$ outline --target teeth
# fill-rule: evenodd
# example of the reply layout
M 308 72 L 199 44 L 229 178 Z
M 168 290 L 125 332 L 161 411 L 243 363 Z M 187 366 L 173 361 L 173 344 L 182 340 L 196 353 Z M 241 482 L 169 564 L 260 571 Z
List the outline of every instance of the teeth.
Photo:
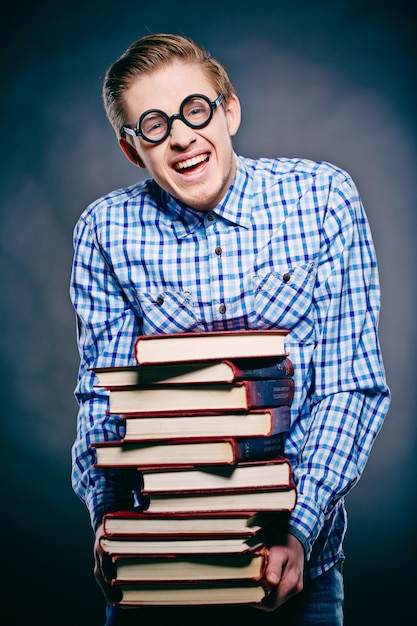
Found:
M 181 170 L 189 168 L 198 165 L 198 164 L 208 160 L 208 155 L 200 155 L 193 158 L 177 163 L 175 167 L 177 170 Z

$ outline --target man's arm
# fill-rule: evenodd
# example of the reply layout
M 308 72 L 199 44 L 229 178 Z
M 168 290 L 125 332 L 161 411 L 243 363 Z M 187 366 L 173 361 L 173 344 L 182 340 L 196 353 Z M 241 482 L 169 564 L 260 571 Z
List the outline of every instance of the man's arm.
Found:
M 309 401 L 301 410 L 305 435 L 301 449 L 297 450 L 294 474 L 298 490 L 297 504 L 290 521 L 290 531 L 303 543 L 307 561 L 318 535 L 340 501 L 359 480 L 388 409 L 390 400 L 378 338 L 378 326 L 380 306 L 380 288 L 376 257 L 369 225 L 356 187 L 348 176 L 342 179 L 338 175 L 330 188 L 325 218 L 322 225 L 320 258 L 317 263 L 316 281 L 313 296 L 316 341 L 311 364 L 314 383 L 309 395 Z M 288 348 L 291 354 L 294 349 L 289 342 Z
M 374 441 L 381 427 L 389 405 L 390 395 L 386 382 L 377 333 L 380 303 L 380 294 L 377 264 L 369 226 L 358 194 L 352 181 L 348 177 L 331 190 L 321 237 L 322 244 L 314 291 L 315 329 L 316 342 L 311 362 L 304 366 L 313 370 L 314 387 L 310 391 L 308 401 L 301 409 L 297 418 L 302 421 L 305 433 L 301 449 L 291 450 L 295 459 L 293 470 L 298 492 L 297 504 L 290 519 L 288 546 L 275 546 L 271 548 L 266 580 L 272 585 L 278 585 L 275 607 L 302 589 L 304 563 L 310 559 L 316 539 L 342 499 L 357 482 L 362 474 Z M 291 332 L 286 346 L 297 364 L 299 346 L 291 344 Z M 292 444 L 290 433 L 289 450 Z
M 139 331 L 137 318 L 124 297 L 120 287 L 102 253 L 89 219 L 80 218 L 74 232 L 74 256 L 71 283 L 71 296 L 77 316 L 78 328 L 78 346 L 80 354 L 80 365 L 77 385 L 75 393 L 79 408 L 76 439 L 72 448 L 73 460 L 72 478 L 74 490 L 89 510 L 92 525 L 95 530 L 106 512 L 132 507 L 132 487 L 136 472 L 96 468 L 94 453 L 90 446 L 91 442 L 121 439 L 124 434 L 123 421 L 117 416 L 108 414 L 108 395 L 106 391 L 95 387 L 96 379 L 91 367 L 133 364 L 133 344 Z

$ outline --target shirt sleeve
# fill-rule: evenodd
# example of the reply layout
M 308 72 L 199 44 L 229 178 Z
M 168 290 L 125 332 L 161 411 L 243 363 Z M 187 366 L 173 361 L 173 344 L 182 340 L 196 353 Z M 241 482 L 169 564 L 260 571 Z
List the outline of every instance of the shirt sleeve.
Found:
M 121 365 L 132 365 L 133 345 L 139 330 L 140 321 L 129 305 L 101 249 L 90 221 L 81 217 L 74 231 L 74 253 L 70 292 L 77 319 L 77 339 L 80 356 L 80 364 L 75 396 L 79 406 L 76 437 L 72 449 L 72 484 L 75 492 L 88 508 L 93 528 L 97 526 L 106 512 L 132 507 L 132 493 L 136 472 L 94 467 L 95 457 L 90 443 L 120 439 L 124 436 L 123 423 L 119 416 L 108 414 L 108 392 L 95 386 L 96 380 L 91 368 Z
M 321 250 L 314 293 L 315 329 L 316 342 L 311 362 L 306 367 L 312 368 L 313 384 L 308 403 L 301 410 L 305 426 L 303 445 L 297 453 L 294 474 L 298 490 L 298 500 L 291 519 L 291 532 L 303 543 L 308 558 L 322 528 L 331 518 L 335 508 L 359 479 L 364 469 L 374 441 L 381 427 L 390 402 L 390 393 L 386 383 L 377 330 L 380 306 L 380 291 L 377 263 L 370 230 L 359 195 L 353 182 L 348 176 L 331 187 L 321 234 Z

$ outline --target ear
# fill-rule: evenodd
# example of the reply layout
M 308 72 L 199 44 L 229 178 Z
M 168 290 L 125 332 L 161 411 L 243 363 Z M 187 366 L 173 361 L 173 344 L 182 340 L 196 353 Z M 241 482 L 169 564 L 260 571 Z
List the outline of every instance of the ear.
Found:
M 124 138 L 119 138 L 119 145 L 121 149 L 130 162 L 137 166 L 141 168 L 146 168 L 142 160 L 138 154 L 136 149 Z
M 234 136 L 237 132 L 239 128 L 241 119 L 241 109 L 240 102 L 237 96 L 234 94 L 228 98 L 226 104 L 226 118 L 230 136 Z

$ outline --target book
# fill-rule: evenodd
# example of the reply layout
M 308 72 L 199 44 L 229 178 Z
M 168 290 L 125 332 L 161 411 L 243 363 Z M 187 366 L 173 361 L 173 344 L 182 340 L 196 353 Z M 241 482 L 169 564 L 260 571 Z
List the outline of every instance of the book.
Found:
M 262 518 L 250 511 L 219 511 L 215 513 L 208 512 L 196 513 L 151 513 L 147 511 L 135 511 L 116 511 L 112 513 L 106 513 L 103 518 L 103 530 L 106 537 L 112 537 L 120 539 L 130 539 L 136 536 L 153 538 L 186 536 L 191 537 L 222 537 L 226 535 L 230 537 L 249 537 L 260 531 L 262 527 Z
M 275 512 L 254 515 L 245 511 L 220 511 L 216 513 L 209 512 L 167 513 L 152 513 L 147 510 L 140 512 L 136 510 L 122 510 L 105 514 L 103 518 L 103 530 L 106 537 L 113 538 L 125 538 L 146 537 L 153 538 L 186 536 L 191 537 L 236 537 L 247 538 L 257 533 L 268 523 L 274 523 Z
M 284 450 L 284 432 L 270 437 L 257 437 L 241 439 L 231 438 L 214 438 L 208 439 L 191 437 L 182 439 L 168 440 L 153 440 L 134 442 L 125 442 L 117 440 L 91 443 L 91 447 L 96 450 L 96 467 L 137 467 L 141 469 L 172 468 L 212 465 L 234 465 L 240 462 L 253 459 L 260 460 L 266 460 L 283 456 Z
M 281 457 L 276 459 L 261 461 L 244 462 L 234 466 L 212 466 L 197 469 L 173 470 L 162 471 L 158 468 L 154 470 L 143 469 L 142 473 L 143 481 L 143 492 L 151 497 L 153 493 L 179 493 L 195 491 L 208 491 L 237 488 L 247 488 L 256 489 L 261 486 L 276 485 L 288 486 L 292 484 L 292 477 L 291 466 L 287 458 Z
M 246 411 L 252 409 L 290 405 L 294 395 L 294 379 L 290 377 L 281 379 L 263 380 L 246 380 L 231 384 L 204 384 L 160 385 L 140 387 L 114 388 L 110 391 L 109 406 L 110 413 L 121 414 L 156 414 L 164 412 L 176 413 L 190 411 Z
M 260 604 L 269 596 L 263 580 L 258 581 L 228 581 L 223 584 L 219 583 L 213 584 L 209 582 L 173 583 L 149 584 L 145 583 L 135 584 L 130 583 L 124 584 L 117 584 L 121 592 L 121 599 L 118 604 L 125 607 L 142 605 L 159 606 L 214 605 L 230 605 Z
M 165 363 L 183 361 L 200 361 L 212 359 L 221 359 L 226 358 L 231 359 L 255 357 L 274 357 L 286 355 L 285 344 L 285 339 L 289 331 L 285 329 L 269 329 L 265 330 L 242 330 L 201 332 L 143 335 L 137 337 L 134 348 L 137 364 Z
M 261 548 L 264 544 L 261 531 L 248 538 L 227 537 L 219 538 L 215 537 L 195 538 L 185 537 L 181 538 L 163 537 L 131 539 L 127 540 L 104 537 L 100 537 L 100 546 L 105 553 L 115 556 L 126 555 L 131 557 L 138 556 L 173 556 L 182 554 L 186 555 L 195 554 L 201 555 L 206 554 L 243 554 Z
M 190 413 L 159 415 L 157 419 L 153 416 L 148 417 L 143 415 L 137 416 L 130 414 L 123 415 L 125 423 L 124 441 L 137 441 L 141 439 L 166 439 L 183 438 L 192 433 L 196 437 L 240 437 L 269 436 L 288 431 L 290 424 L 290 409 L 287 405 L 279 407 L 258 409 L 245 412 L 227 413 L 222 412 L 213 414 Z
M 198 581 L 253 580 L 260 580 L 264 573 L 266 554 L 265 548 L 252 552 L 248 551 L 240 554 L 203 554 L 187 555 L 171 554 L 151 557 L 145 556 L 132 557 L 123 555 L 116 555 L 112 557 L 114 568 L 113 584 L 131 582 L 149 582 Z
M 142 365 L 133 366 L 103 367 L 92 368 L 97 378 L 97 386 L 109 388 L 127 386 L 147 386 L 155 384 L 196 383 L 234 383 L 242 380 L 263 379 L 272 379 L 293 376 L 294 368 L 292 361 L 287 357 L 264 357 L 232 360 L 228 359 L 218 360 Z
M 297 494 L 295 485 L 283 487 L 280 483 L 275 486 L 260 487 L 255 490 L 242 488 L 230 489 L 225 488 L 221 490 L 181 493 L 153 493 L 144 506 L 150 513 L 172 513 L 203 512 L 246 511 L 252 514 L 264 512 L 292 511 L 296 503 Z

